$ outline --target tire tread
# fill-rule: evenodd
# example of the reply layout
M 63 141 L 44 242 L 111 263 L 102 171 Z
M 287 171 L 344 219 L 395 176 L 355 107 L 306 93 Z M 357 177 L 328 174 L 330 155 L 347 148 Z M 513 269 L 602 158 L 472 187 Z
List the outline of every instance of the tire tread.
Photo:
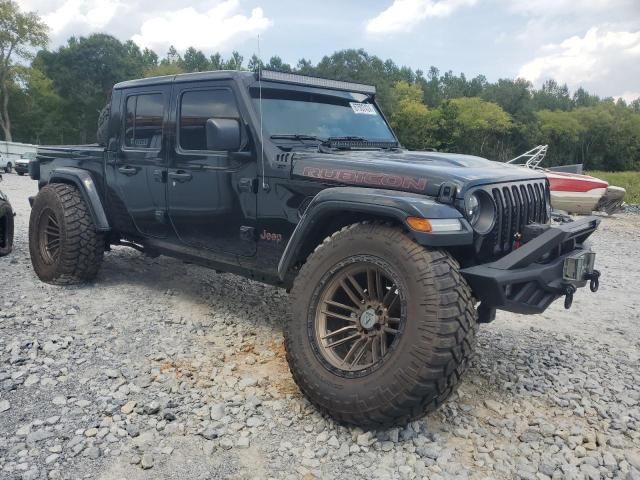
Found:
M 362 236 L 400 244 L 405 253 L 407 261 L 413 262 L 421 273 L 417 279 L 421 284 L 424 295 L 419 305 L 424 309 L 424 322 L 420 327 L 420 332 L 433 339 L 434 348 L 429 349 L 425 342 L 418 343 L 411 353 L 413 367 L 398 371 L 395 378 L 401 389 L 392 394 L 388 386 L 382 386 L 369 398 L 363 398 L 364 408 L 355 408 L 351 405 L 340 405 L 339 400 L 329 397 L 312 371 L 306 371 L 292 339 L 292 328 L 300 328 L 290 309 L 284 329 L 286 356 L 294 380 L 302 391 L 317 408 L 342 423 L 353 424 L 369 428 L 381 428 L 405 423 L 436 410 L 454 392 L 473 357 L 477 327 L 477 318 L 473 298 L 468 285 L 460 274 L 458 262 L 446 252 L 441 250 L 428 250 L 416 243 L 401 228 L 379 223 L 356 223 L 345 227 L 326 238 L 308 258 L 298 274 L 291 292 L 291 305 L 301 302 L 305 286 L 312 272 L 322 268 L 321 253 L 326 249 L 337 248 Z M 433 308 L 433 294 L 438 297 L 436 312 Z

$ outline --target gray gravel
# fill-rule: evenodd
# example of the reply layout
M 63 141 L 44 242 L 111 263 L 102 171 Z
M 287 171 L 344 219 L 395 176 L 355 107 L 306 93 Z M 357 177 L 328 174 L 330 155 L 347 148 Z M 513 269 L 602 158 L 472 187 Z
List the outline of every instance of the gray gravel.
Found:
M 29 211 L 27 196 L 35 193 L 35 184 L 27 178 L 8 174 L 1 185 L 17 210 L 15 253 L 0 260 L 0 478 L 45 479 L 267 478 L 288 479 L 338 478 L 513 479 L 640 479 L 640 341 L 638 336 L 640 216 L 623 214 L 605 219 L 594 241 L 603 278 L 599 293 L 579 292 L 569 312 L 558 303 L 541 316 L 527 318 L 499 312 L 496 322 L 481 328 L 477 357 L 458 393 L 438 412 L 401 428 L 369 432 L 340 426 L 318 414 L 300 394 L 291 379 L 284 360 L 280 325 L 288 297 L 283 291 L 227 274 L 219 274 L 167 258 L 149 259 L 132 250 L 117 247 L 107 255 L 96 284 L 61 288 L 39 283 L 31 269 L 26 235 Z

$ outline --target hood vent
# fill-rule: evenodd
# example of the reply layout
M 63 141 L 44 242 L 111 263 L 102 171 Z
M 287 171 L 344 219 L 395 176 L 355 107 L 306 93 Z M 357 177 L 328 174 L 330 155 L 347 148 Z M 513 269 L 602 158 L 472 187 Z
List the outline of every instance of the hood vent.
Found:
M 294 155 L 293 153 L 281 153 L 276 155 L 275 160 L 275 167 L 279 169 L 285 169 L 289 168 Z

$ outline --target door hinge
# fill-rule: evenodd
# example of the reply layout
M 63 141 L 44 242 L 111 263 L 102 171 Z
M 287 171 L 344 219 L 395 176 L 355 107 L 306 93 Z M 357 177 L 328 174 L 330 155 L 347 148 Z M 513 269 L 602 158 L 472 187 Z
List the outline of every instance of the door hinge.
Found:
M 154 211 L 154 215 L 157 221 L 161 223 L 166 223 L 168 219 L 167 211 L 163 209 L 157 209 Z
M 255 194 L 258 190 L 258 179 L 256 178 L 240 178 L 239 181 L 239 189 L 243 191 L 249 191 Z
M 165 169 L 157 169 L 153 171 L 153 176 L 156 182 L 157 181 L 163 183 L 167 183 L 167 170 Z
M 250 226 L 241 226 L 240 229 L 240 236 L 241 240 L 246 241 L 255 241 L 256 239 L 255 232 L 255 228 Z

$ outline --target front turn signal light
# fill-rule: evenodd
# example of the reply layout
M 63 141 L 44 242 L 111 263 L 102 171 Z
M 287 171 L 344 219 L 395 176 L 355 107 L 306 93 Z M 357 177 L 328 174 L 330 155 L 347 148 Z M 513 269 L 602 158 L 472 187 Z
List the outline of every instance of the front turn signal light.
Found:
M 421 232 L 432 232 L 432 226 L 431 222 L 427 219 L 419 217 L 408 217 L 406 221 L 409 226 L 414 230 Z
M 426 233 L 451 232 L 457 232 L 462 231 L 462 224 L 459 219 L 427 219 L 420 217 L 407 217 L 406 221 L 410 228 L 416 231 Z

